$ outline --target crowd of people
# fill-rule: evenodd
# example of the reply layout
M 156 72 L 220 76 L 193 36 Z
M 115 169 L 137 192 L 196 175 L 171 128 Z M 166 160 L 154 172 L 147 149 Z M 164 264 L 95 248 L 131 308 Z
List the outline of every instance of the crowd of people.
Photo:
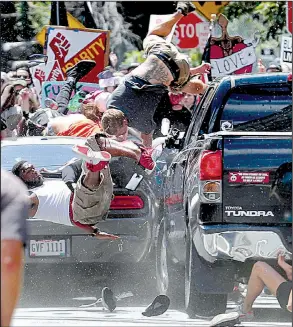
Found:
M 178 51 L 176 47 L 165 39 L 171 32 L 174 25 L 182 18 L 195 10 L 191 2 L 178 2 L 176 12 L 165 22 L 157 26 L 149 33 L 144 41 L 146 60 L 141 64 L 134 63 L 117 71 L 114 65 L 106 67 L 99 75 L 99 89 L 93 93 L 80 92 L 77 110 L 73 112 L 68 108 L 77 83 L 95 67 L 96 63 L 90 60 L 80 61 L 66 72 L 67 77 L 56 99 L 44 99 L 48 107 L 42 108 L 40 99 L 34 87 L 28 64 L 18 67 L 15 71 L 1 72 L 1 137 L 50 136 L 76 136 L 86 138 L 85 144 L 73 146 L 73 151 L 78 159 L 70 161 L 60 168 L 64 187 L 47 187 L 41 172 L 36 170 L 32 163 L 25 161 L 16 162 L 11 172 L 18 177 L 18 181 L 10 177 L 16 185 L 20 180 L 29 190 L 29 195 L 20 197 L 22 203 L 14 204 L 15 196 L 1 185 L 1 204 L 1 211 L 7 215 L 1 222 L 2 229 L 1 240 L 11 237 L 24 245 L 25 238 L 18 227 L 6 233 L 3 225 L 9 226 L 12 213 L 24 221 L 27 216 L 62 224 L 79 227 L 98 239 L 116 240 L 117 236 L 102 232 L 97 227 L 98 223 L 107 218 L 113 193 L 113 185 L 109 164 L 111 157 L 120 156 L 131 158 L 147 171 L 152 172 L 156 164 L 154 156 L 153 138 L 161 136 L 160 125 L 163 119 L 167 118 L 172 126 L 184 133 L 189 124 L 192 114 L 201 95 L 205 92 L 207 86 L 200 77 L 210 71 L 212 65 L 204 63 L 197 67 L 191 67 L 188 57 Z M 9 309 L 3 311 L 2 325 L 8 326 L 18 293 L 16 289 L 14 299 L 8 302 Z M 259 287 L 266 285 L 278 294 L 276 283 L 272 287 L 263 280 L 258 269 Z M 255 295 L 240 309 L 247 315 L 254 300 Z M 1 291 L 1 296 L 8 296 L 4 287 Z M 16 190 L 24 194 L 24 185 Z M 1 277 L 7 271 L 1 268 Z M 115 55 L 111 53 L 112 61 L 115 61 Z M 2 178 L 7 174 L 1 170 Z M 13 206 L 15 211 L 7 210 Z M 16 257 L 11 253 L 11 260 Z M 289 293 L 286 286 L 286 297 Z M 291 308 L 288 302 L 287 309 Z

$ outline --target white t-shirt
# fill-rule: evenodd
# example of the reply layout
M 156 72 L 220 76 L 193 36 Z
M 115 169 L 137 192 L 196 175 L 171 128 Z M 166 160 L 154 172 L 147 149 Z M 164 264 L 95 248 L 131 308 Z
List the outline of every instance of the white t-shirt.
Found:
M 36 214 L 33 218 L 69 226 L 73 226 L 72 225 L 69 214 L 69 208 L 70 204 L 71 192 L 67 186 L 63 181 L 55 180 L 48 180 L 50 181 L 45 181 L 43 185 L 37 188 L 29 190 L 36 195 L 39 201 L 39 205 Z

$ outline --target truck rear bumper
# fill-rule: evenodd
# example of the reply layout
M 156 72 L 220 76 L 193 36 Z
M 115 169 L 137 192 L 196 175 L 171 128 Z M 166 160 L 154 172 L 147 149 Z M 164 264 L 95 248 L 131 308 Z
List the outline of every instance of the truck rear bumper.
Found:
M 281 233 L 275 228 L 264 228 L 261 230 L 255 230 L 255 225 L 253 230 L 251 230 L 252 226 L 241 225 L 241 227 L 233 225 L 225 226 L 214 226 L 200 226 L 197 228 L 193 238 L 195 244 L 198 252 L 204 259 L 210 262 L 214 262 L 217 260 L 232 260 L 242 262 L 244 262 L 249 259 L 256 260 L 261 260 L 276 259 L 279 251 L 285 252 L 287 258 L 290 259 L 291 249 L 288 245 L 288 238 L 286 241 Z M 282 227 L 285 228 L 291 231 L 291 226 L 289 227 Z

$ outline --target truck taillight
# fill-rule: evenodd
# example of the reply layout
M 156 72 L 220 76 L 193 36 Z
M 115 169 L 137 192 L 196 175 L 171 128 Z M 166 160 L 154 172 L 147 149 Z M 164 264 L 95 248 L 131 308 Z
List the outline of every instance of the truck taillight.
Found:
M 209 180 L 221 180 L 222 178 L 222 151 L 219 150 L 215 151 L 205 150 L 205 152 L 204 150 L 200 159 L 200 180 L 204 181 Z
M 288 76 L 287 80 L 288 82 L 292 82 L 292 73 L 289 73 Z
M 142 198 L 136 195 L 128 195 L 130 196 L 124 195 L 116 195 L 112 201 L 111 202 L 110 209 L 115 210 L 139 209 L 143 209 L 144 207 L 144 202 Z

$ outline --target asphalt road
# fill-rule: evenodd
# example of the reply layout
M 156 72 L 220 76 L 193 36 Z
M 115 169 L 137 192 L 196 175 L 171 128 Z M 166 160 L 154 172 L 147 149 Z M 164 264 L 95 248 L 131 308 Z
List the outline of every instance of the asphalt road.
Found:
M 183 312 L 171 307 L 164 315 L 149 318 L 143 317 L 141 313 L 157 294 L 153 278 L 146 278 L 142 271 L 146 271 L 146 266 L 139 271 L 128 265 L 128 270 L 121 267 L 105 267 L 81 269 L 57 266 L 55 267 L 49 266 L 41 270 L 37 267 L 26 270 L 24 286 L 19 305 L 13 320 L 12 326 L 143 326 L 209 326 L 209 320 L 191 319 Z M 291 316 L 281 309 L 273 296 L 259 297 L 254 307 L 255 315 L 255 321 L 247 323 L 242 323 L 241 326 L 275 327 L 279 326 L 286 327 L 292 326 Z M 101 290 L 105 285 L 112 288 L 116 295 L 128 296 L 118 301 L 116 310 L 112 313 L 102 308 L 101 302 L 94 307 L 81 307 L 81 305 L 87 305 L 100 297 Z M 236 304 L 230 301 L 227 308 L 231 308 Z

